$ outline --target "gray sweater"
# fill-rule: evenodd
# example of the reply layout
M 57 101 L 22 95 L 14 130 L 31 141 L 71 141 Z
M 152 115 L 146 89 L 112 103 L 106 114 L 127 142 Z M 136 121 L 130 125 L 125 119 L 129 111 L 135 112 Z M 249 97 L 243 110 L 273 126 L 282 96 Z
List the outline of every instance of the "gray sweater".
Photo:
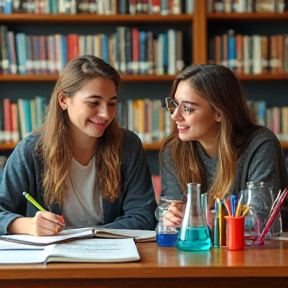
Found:
M 231 193 L 236 194 L 240 191 L 246 189 L 246 183 L 252 181 L 256 183 L 264 182 L 268 187 L 272 187 L 275 194 L 277 194 L 280 188 L 282 190 L 288 186 L 288 180 L 286 164 L 282 149 L 279 141 L 275 135 L 268 129 L 264 127 L 260 127 L 254 132 L 255 134 L 247 148 L 239 158 L 236 163 L 236 175 L 233 187 L 233 191 Z M 162 179 L 162 188 L 161 195 L 172 195 L 176 193 L 183 193 L 180 188 L 177 180 L 178 174 L 175 169 L 174 160 L 169 153 L 169 148 L 164 151 L 162 158 L 162 165 L 161 169 Z M 198 142 L 198 146 L 208 184 L 208 190 L 211 186 L 216 176 L 215 173 L 218 159 L 217 154 L 214 158 L 210 158 L 205 152 L 200 144 Z
M 152 184 L 151 175 L 148 164 L 146 155 L 141 142 L 137 135 L 129 131 L 125 131 L 123 142 L 123 157 L 121 166 L 122 184 L 122 189 L 119 198 L 113 203 L 103 199 L 104 223 L 103 227 L 109 228 L 130 229 L 142 229 L 151 230 L 155 229 L 156 221 L 154 214 L 157 205 Z M 16 218 L 25 216 L 30 217 L 34 217 L 37 210 L 22 194 L 23 191 L 30 193 L 32 197 L 46 209 L 42 195 L 42 189 L 41 158 L 35 150 L 39 135 L 30 135 L 20 142 L 9 157 L 4 171 L 3 178 L 0 188 L 0 234 L 7 233 L 7 226 Z M 49 210 L 56 214 L 61 214 L 61 209 L 57 203 Z

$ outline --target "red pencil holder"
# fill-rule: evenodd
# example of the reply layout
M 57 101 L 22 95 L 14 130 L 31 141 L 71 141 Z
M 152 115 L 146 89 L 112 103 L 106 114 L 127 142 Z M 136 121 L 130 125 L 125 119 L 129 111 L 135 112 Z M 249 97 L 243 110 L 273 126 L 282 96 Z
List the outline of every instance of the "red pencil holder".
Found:
M 245 245 L 244 238 L 244 224 L 245 216 L 239 217 L 225 216 L 226 222 L 226 245 L 228 250 L 244 250 Z

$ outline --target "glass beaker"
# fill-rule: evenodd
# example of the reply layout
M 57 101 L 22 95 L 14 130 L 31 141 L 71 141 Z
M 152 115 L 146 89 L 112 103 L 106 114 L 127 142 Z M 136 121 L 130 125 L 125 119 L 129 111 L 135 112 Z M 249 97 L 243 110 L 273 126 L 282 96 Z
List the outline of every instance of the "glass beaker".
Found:
M 155 216 L 158 221 L 156 228 L 156 241 L 158 246 L 169 247 L 175 247 L 180 225 L 179 227 L 171 224 L 166 224 L 167 220 L 165 219 L 165 215 L 169 208 L 175 209 L 180 211 L 184 211 L 185 205 L 184 196 L 161 196 L 160 199 L 159 204 L 155 212 Z
M 245 218 L 245 223 L 244 227 L 245 231 L 245 245 L 254 245 L 255 241 L 262 232 L 266 224 L 270 214 L 271 208 L 273 204 L 275 198 L 272 189 L 263 182 L 257 183 L 251 182 L 247 182 L 247 189 L 243 191 L 243 204 L 248 206 L 249 210 Z M 282 225 L 281 216 L 279 212 L 277 219 L 273 224 L 266 235 L 264 239 L 267 240 L 272 236 L 278 234 L 282 231 Z
M 201 206 L 200 193 L 200 189 L 201 185 L 197 183 L 188 183 L 187 200 L 183 218 L 181 227 L 178 236 L 176 243 L 176 247 L 181 250 L 198 251 L 209 250 L 212 246 L 209 230 L 207 225 L 205 216 L 205 212 Z

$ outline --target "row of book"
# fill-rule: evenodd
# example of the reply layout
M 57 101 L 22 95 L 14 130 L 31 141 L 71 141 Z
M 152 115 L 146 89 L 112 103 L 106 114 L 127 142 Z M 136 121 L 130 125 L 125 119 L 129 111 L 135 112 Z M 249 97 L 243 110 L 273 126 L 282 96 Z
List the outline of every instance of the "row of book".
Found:
M 120 126 L 134 132 L 138 135 L 142 142 L 148 144 L 156 142 L 161 142 L 165 138 L 171 133 L 173 127 L 173 123 L 171 119 L 170 114 L 164 106 L 162 101 L 158 99 L 150 100 L 152 99 L 127 99 L 125 103 L 118 103 L 118 121 Z
M 283 12 L 288 10 L 288 0 L 207 0 L 207 11 L 211 13 L 211 12 L 226 13 L 250 13 L 257 12 L 255 13 L 262 12 Z
M 228 67 L 239 74 L 262 74 L 269 73 L 273 74 L 288 73 L 288 34 L 282 35 L 273 35 L 269 36 L 255 35 L 247 35 L 235 34 L 234 30 L 231 29 L 226 33 L 222 35 L 218 35 L 211 39 L 209 45 L 209 63 L 214 63 Z
M 183 38 L 182 31 L 177 31 L 173 29 L 169 29 L 166 33 L 161 33 L 155 38 L 152 31 L 141 31 L 136 28 L 124 27 L 116 27 L 116 33 L 109 35 L 104 34 L 90 35 L 80 35 L 76 34 L 60 35 L 27 35 L 23 33 L 16 33 L 9 31 L 6 26 L 0 26 L 0 52 L 0 74 L 18 74 L 22 75 L 31 74 L 55 74 L 60 72 L 65 66 L 67 62 L 79 55 L 94 55 L 99 57 L 116 68 L 121 74 L 159 74 L 157 75 L 169 74 L 173 75 L 184 67 L 183 54 Z
M 55 14 L 88 14 L 107 15 L 128 14 L 132 15 L 137 14 L 147 14 L 170 15 L 178 15 L 184 13 L 193 14 L 194 10 L 194 0 L 117 0 L 45 0 L 0 0 L 0 13 L 6 14 L 17 13 Z
M 140 99 L 133 100 L 129 98 L 125 103 L 119 102 L 117 109 L 118 111 L 117 118 L 120 127 L 131 130 L 139 136 L 143 143 L 152 143 L 162 141 L 171 132 L 172 126 L 171 116 L 163 105 L 162 100 Z M 32 99 L 18 99 L 15 103 L 6 98 L 0 101 L 0 143 L 7 143 L 12 142 L 16 143 L 27 136 L 31 132 L 36 130 L 44 123 L 47 104 L 47 100 L 45 97 L 37 96 Z
M 9 98 L 4 98 L 0 103 L 0 142 L 12 142 L 16 143 L 20 140 L 24 138 L 31 132 L 39 128 L 43 124 L 44 120 L 45 111 L 47 106 L 47 99 L 41 96 L 37 96 L 32 99 L 25 99 L 19 98 L 16 103 L 12 102 Z
M 267 102 L 262 100 L 256 101 L 249 100 L 248 103 L 256 118 L 258 123 L 259 124 L 268 128 L 277 136 L 280 141 L 287 142 L 288 140 L 288 106 L 276 107 L 267 107 Z
M 168 112 L 164 106 L 162 101 L 158 99 L 128 99 L 124 102 L 119 102 L 117 108 L 117 117 L 120 127 L 130 130 L 136 133 L 143 142 L 148 144 L 163 141 L 171 132 L 173 128 L 173 122 Z M 32 99 L 18 99 L 15 103 L 6 98 L 0 101 L 0 143 L 11 142 L 17 142 L 25 137 L 31 132 L 41 127 L 44 121 L 47 104 L 47 100 L 45 97 L 37 96 Z M 288 142 L 288 107 L 267 107 L 266 101 L 255 101 L 249 100 L 248 103 L 256 118 L 259 125 L 266 126 L 278 137 L 280 141 Z

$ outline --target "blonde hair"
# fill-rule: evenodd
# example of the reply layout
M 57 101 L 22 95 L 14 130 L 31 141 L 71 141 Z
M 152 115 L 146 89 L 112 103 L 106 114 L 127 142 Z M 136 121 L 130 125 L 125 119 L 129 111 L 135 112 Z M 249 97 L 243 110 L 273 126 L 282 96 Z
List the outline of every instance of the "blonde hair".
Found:
M 43 162 L 42 165 L 43 184 L 42 182 L 43 197 L 46 204 L 50 207 L 56 200 L 61 206 L 64 193 L 64 186 L 72 165 L 72 139 L 71 135 L 70 122 L 67 111 L 60 108 L 58 100 L 61 94 L 71 98 L 88 82 L 93 79 L 100 77 L 112 80 L 115 84 L 117 90 L 121 83 L 121 77 L 115 69 L 101 59 L 93 56 L 86 55 L 75 58 L 68 63 L 60 75 L 52 94 L 47 112 L 47 116 L 44 124 L 36 133 L 40 132 L 40 136 L 37 147 Z M 102 196 L 112 202 L 118 197 L 118 192 L 121 187 L 121 172 L 122 146 L 123 130 L 119 128 L 115 118 L 107 128 L 102 136 L 98 139 L 95 157 L 96 163 L 96 173 L 97 181 L 102 192 Z
M 249 108 L 240 84 L 238 80 L 230 69 L 222 66 L 212 65 L 199 65 L 189 67 L 176 76 L 170 95 L 173 98 L 180 81 L 188 79 L 190 84 L 196 91 L 200 95 L 209 102 L 210 106 L 221 114 L 221 121 L 217 135 L 218 151 L 218 162 L 215 181 L 213 183 L 208 192 L 210 198 L 218 197 L 222 198 L 224 194 L 229 193 L 235 180 L 236 170 L 236 162 L 249 143 L 252 132 L 256 128 L 255 119 Z M 169 147 L 170 152 L 175 161 L 175 167 L 179 175 L 178 181 L 182 191 L 186 191 L 187 183 L 194 182 L 200 183 L 202 192 L 206 192 L 208 189 L 202 161 L 197 148 L 197 141 L 183 142 L 179 139 L 176 126 L 173 132 L 165 140 L 160 151 L 160 162 L 165 149 Z

